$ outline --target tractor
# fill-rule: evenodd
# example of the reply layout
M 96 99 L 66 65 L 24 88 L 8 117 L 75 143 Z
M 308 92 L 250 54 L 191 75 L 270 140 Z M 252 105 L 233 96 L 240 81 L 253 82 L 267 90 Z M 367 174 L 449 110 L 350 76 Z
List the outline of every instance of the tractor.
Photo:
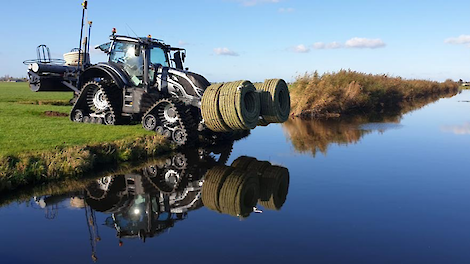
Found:
M 24 61 L 28 66 L 28 74 L 31 90 L 36 91 L 74 91 L 74 98 L 70 101 L 74 104 L 70 114 L 71 121 L 111 125 L 141 122 L 144 129 L 162 134 L 180 146 L 196 142 L 199 137 L 210 143 L 242 130 L 250 130 L 258 124 L 281 123 L 289 117 L 290 105 L 289 94 L 286 83 L 282 80 L 269 80 L 258 88 L 248 81 L 212 85 L 206 78 L 190 71 L 183 66 L 186 56 L 186 50 L 168 45 L 150 35 L 146 37 L 136 37 L 117 35 L 114 27 L 109 42 L 95 47 L 108 55 L 108 61 L 95 64 L 89 62 L 90 37 L 92 22 L 88 21 L 88 36 L 83 37 L 85 23 L 84 20 L 87 8 L 87 0 L 83 4 L 82 25 L 79 48 L 63 55 L 65 60 L 51 59 L 49 49 L 44 45 L 38 46 L 36 60 Z M 206 97 L 202 98 L 207 89 Z

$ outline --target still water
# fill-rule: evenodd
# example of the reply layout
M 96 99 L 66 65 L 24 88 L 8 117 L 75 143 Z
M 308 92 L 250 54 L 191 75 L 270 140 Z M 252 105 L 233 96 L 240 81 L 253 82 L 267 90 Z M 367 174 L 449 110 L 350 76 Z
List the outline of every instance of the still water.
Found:
M 380 122 L 360 118 L 343 121 L 290 121 L 286 124 L 255 128 L 248 137 L 227 145 L 209 149 L 190 149 L 119 173 L 90 181 L 73 191 L 54 195 L 42 193 L 30 198 L 16 196 L 25 202 L 1 201 L 5 206 L 0 209 L 0 263 L 153 263 L 157 262 L 178 263 L 470 263 L 470 95 L 468 90 L 454 97 L 444 99 L 398 117 L 379 118 Z

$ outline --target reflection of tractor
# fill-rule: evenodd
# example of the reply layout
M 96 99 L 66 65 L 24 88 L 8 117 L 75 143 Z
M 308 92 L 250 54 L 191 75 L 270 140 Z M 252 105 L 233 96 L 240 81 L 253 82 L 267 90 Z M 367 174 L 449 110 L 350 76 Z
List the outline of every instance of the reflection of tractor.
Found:
M 205 131 L 203 135 L 219 135 L 213 132 L 230 132 L 236 130 L 248 130 L 254 128 L 260 119 L 268 122 L 284 122 L 289 113 L 290 105 L 287 87 L 284 81 L 270 82 L 257 91 L 249 81 L 229 83 L 223 86 L 216 84 L 212 85 L 201 75 L 191 72 L 183 66 L 186 55 L 185 49 L 172 47 L 157 39 L 150 37 L 133 37 L 116 35 L 114 29 L 109 42 L 96 47 L 108 55 L 108 62 L 92 65 L 89 61 L 89 37 L 91 26 L 89 21 L 88 37 L 85 37 L 84 52 L 81 47 L 65 56 L 65 66 L 50 58 L 49 51 L 45 46 L 38 47 L 38 59 L 24 62 L 29 65 L 28 75 L 32 91 L 74 91 L 75 95 L 73 108 L 69 117 L 74 122 L 96 123 L 109 125 L 142 122 L 143 127 L 148 130 L 153 130 L 171 139 L 180 146 L 197 138 L 199 132 Z M 85 15 L 88 1 L 85 1 L 83 14 Z M 209 92 L 203 101 L 203 95 L 207 89 Z M 283 113 L 277 118 L 279 110 Z M 82 21 L 82 38 L 84 25 Z
M 259 161 L 254 158 L 242 157 L 235 160 L 230 167 L 225 165 L 231 152 L 232 145 L 217 146 L 217 149 L 189 149 L 124 175 L 105 177 L 92 183 L 87 187 L 86 202 L 91 208 L 102 213 L 111 214 L 106 221 L 106 225 L 115 229 L 119 238 L 134 238 L 138 237 L 145 241 L 146 238 L 155 236 L 174 226 L 175 223 L 186 218 L 188 212 L 205 206 L 212 210 L 237 217 L 247 217 L 253 212 L 259 211 L 256 207 L 257 203 L 267 209 L 279 210 L 283 205 L 286 199 L 289 183 L 289 174 L 286 168 L 272 165 L 268 162 Z

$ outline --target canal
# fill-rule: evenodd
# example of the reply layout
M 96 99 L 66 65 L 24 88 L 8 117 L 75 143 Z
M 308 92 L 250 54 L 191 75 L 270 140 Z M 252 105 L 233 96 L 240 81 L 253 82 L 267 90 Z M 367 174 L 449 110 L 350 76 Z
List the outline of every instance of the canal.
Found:
M 398 116 L 319 121 L 289 120 L 286 124 L 255 128 L 249 136 L 225 145 L 201 149 L 190 149 L 122 171 L 107 174 L 67 192 L 17 194 L 4 199 L 0 211 L 0 263 L 153 263 L 157 262 L 180 263 L 453 263 L 470 263 L 470 91 L 464 91 L 456 96 L 443 99 Z

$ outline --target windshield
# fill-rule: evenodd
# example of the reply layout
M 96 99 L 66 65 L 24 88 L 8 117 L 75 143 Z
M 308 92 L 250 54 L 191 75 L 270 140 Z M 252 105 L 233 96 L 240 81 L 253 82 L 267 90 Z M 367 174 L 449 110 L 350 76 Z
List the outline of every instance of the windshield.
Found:
M 119 42 L 115 42 L 110 54 L 109 61 L 117 64 L 128 74 L 134 85 L 138 86 L 142 84 L 143 76 L 143 57 L 141 52 L 137 54 L 140 56 L 136 56 L 136 48 L 138 48 L 138 44 L 133 43 Z
M 155 47 L 151 49 L 150 54 L 150 60 L 152 64 L 160 64 L 165 67 L 167 67 L 169 66 L 165 52 L 160 48 L 156 47 Z

